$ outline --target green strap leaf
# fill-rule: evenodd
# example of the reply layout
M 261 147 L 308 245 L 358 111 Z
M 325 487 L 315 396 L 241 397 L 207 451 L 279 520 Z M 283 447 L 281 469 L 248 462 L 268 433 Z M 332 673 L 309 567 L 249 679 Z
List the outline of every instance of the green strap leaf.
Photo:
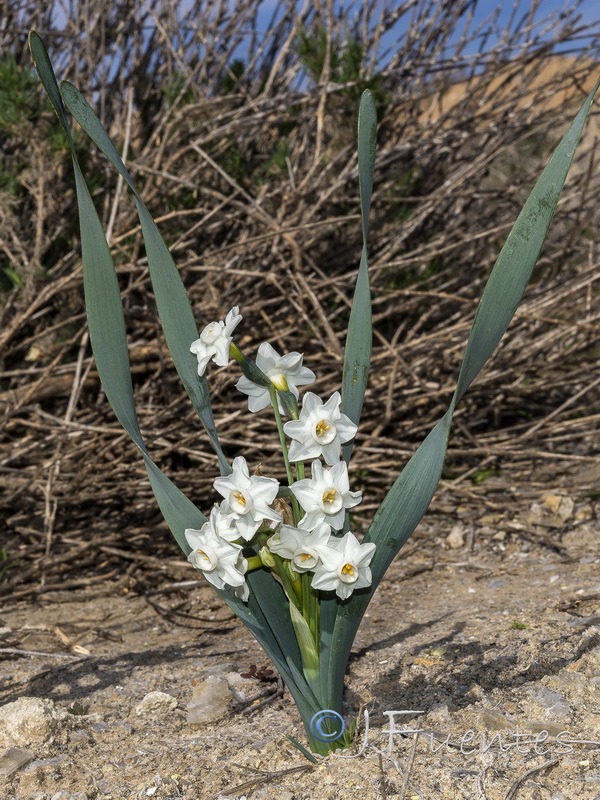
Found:
M 99 218 L 78 162 L 70 130 L 54 73 L 42 41 L 35 32 L 30 32 L 29 43 L 35 66 L 68 138 L 73 163 L 80 220 L 84 287 L 90 339 L 100 378 L 108 399 L 119 421 L 128 433 L 144 458 L 150 481 L 163 515 L 181 548 L 188 554 L 189 550 L 184 534 L 185 528 L 199 528 L 206 521 L 204 516 L 160 470 L 151 459 L 141 434 L 136 414 L 121 297 L 114 265 Z
M 358 163 L 363 243 L 361 258 L 349 320 L 345 349 L 342 382 L 342 410 L 355 424 L 359 424 L 370 364 L 372 339 L 371 298 L 370 293 L 367 256 L 368 218 L 371 202 L 375 157 L 377 124 L 375 104 L 371 92 L 367 90 L 362 95 L 359 109 L 358 130 Z M 352 443 L 343 445 L 343 457 L 348 464 L 352 450 Z
M 141 198 L 122 160 L 97 116 L 78 89 L 67 81 L 61 81 L 60 91 L 67 107 L 73 116 L 124 179 L 132 192 L 140 221 L 147 255 L 150 274 L 158 311 L 166 341 L 177 371 L 207 433 L 218 458 L 222 474 L 228 474 L 231 469 L 219 443 L 212 412 L 207 382 L 204 376 L 198 376 L 196 359 L 190 352 L 190 344 L 199 337 L 189 299 L 174 261 L 153 219 Z
M 326 671 L 331 685 L 335 676 L 344 670 L 359 623 L 374 592 L 394 557 L 412 533 L 425 512 L 437 487 L 441 475 L 454 409 L 503 336 L 525 289 L 540 252 L 594 97 L 600 85 L 598 81 L 543 171 L 517 219 L 497 260 L 483 293 L 468 340 L 455 392 L 448 410 L 409 460 L 375 515 L 364 541 L 376 543 L 377 547 L 371 565 L 373 579 L 370 588 L 355 593 L 347 603 L 339 604 L 330 646 L 332 655 Z

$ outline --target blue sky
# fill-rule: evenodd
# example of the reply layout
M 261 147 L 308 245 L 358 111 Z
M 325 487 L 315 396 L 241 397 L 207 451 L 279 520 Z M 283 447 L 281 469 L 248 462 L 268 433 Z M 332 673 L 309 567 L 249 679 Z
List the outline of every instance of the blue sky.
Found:
M 552 14 L 558 14 L 568 8 L 578 7 L 577 13 L 581 15 L 581 25 L 595 25 L 594 30 L 596 34 L 600 33 L 600 0 L 584 0 L 579 4 L 574 0 L 541 0 L 535 18 L 538 25 L 537 29 L 540 33 L 546 26 L 541 22 Z M 499 6 L 502 10 L 496 27 L 499 35 L 503 30 L 511 16 L 515 0 L 501 0 L 497 2 L 493 0 L 479 0 L 476 13 L 470 29 L 474 30 Z M 277 8 L 285 9 L 286 4 L 275 0 L 265 0 L 261 5 L 261 10 L 259 16 L 259 29 L 266 30 L 273 11 Z M 382 43 L 383 47 L 389 47 L 396 39 L 406 25 L 410 16 L 410 12 L 399 21 L 397 31 L 387 34 Z M 532 5 L 531 0 L 519 0 L 519 13 L 516 18 L 521 18 Z M 334 0 L 335 7 L 347 6 L 349 1 L 339 0 Z M 297 7 L 301 8 L 303 0 L 297 0 Z M 495 42 L 490 38 L 487 46 L 492 46 Z M 474 44 L 470 51 L 475 52 L 478 48 Z M 324 1 L 321 6 L 325 5 Z

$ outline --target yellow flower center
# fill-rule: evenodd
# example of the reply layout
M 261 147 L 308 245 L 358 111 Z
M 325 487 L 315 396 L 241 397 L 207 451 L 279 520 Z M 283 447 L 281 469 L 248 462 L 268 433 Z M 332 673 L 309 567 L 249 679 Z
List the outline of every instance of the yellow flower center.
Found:
M 354 566 L 348 563 L 346 563 L 342 568 L 341 572 L 343 573 L 341 574 L 353 576 L 354 574 Z
M 246 500 L 243 494 L 237 490 L 233 492 L 233 496 L 241 505 L 246 506 Z
M 199 549 L 196 552 L 200 555 L 204 557 L 204 560 L 210 561 L 210 559 L 209 557 L 203 550 Z
M 330 425 L 324 420 L 320 420 L 316 426 L 316 434 L 321 437 L 325 435 L 330 429 Z
M 310 554 L 306 553 L 301 553 L 300 555 L 299 553 L 302 562 L 304 562 L 308 559 L 311 559 L 312 557 Z
M 323 502 L 326 503 L 331 504 L 335 501 L 337 493 L 337 489 L 328 489 L 323 494 Z

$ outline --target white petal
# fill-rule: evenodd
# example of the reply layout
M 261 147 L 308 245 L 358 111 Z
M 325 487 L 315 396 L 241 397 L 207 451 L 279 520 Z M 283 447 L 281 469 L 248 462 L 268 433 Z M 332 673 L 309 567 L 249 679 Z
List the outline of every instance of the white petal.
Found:
M 278 358 L 278 366 L 287 373 L 291 373 L 295 370 L 297 370 L 301 367 L 303 355 L 296 352 L 292 352 Z
M 357 426 L 349 420 L 349 418 L 342 414 L 338 420 L 336 420 L 336 428 L 341 441 L 343 443 L 349 442 L 355 437 L 357 430 Z
M 357 584 L 347 584 L 340 582 L 336 589 L 336 593 L 340 599 L 344 600 L 348 599 L 351 595 L 353 591 Z
M 293 462 L 303 461 L 320 456 L 320 447 L 315 443 L 306 443 L 293 440 L 289 449 L 289 460 Z
M 235 388 L 241 392 L 248 395 L 261 395 L 266 389 L 249 380 L 246 376 L 241 376 L 238 381 L 235 385 Z
M 213 360 L 219 366 L 227 366 L 229 362 L 229 350 L 230 340 L 222 337 L 213 344 L 215 352 Z
M 323 416 L 336 420 L 340 414 L 336 413 L 341 402 L 341 398 L 340 393 L 336 391 L 331 397 L 323 406 Z
M 284 431 L 288 437 L 302 441 L 305 437 L 305 430 L 309 433 L 307 424 L 300 420 L 292 420 L 284 424 Z
M 240 586 L 236 586 L 234 591 L 235 595 L 244 602 L 247 602 L 249 598 L 249 587 L 246 581 Z
M 293 374 L 289 376 L 291 381 L 297 386 L 301 386 L 310 384 L 314 383 L 316 379 L 316 375 L 309 369 L 305 367 L 301 367 L 297 374 Z
M 246 460 L 243 456 L 239 456 L 234 459 L 232 466 L 232 477 L 236 485 L 245 489 L 251 485 L 249 470 Z
M 303 479 L 292 484 L 290 488 L 302 507 L 307 511 L 318 507 L 318 494 L 311 485 L 311 479 Z
M 315 394 L 311 392 L 308 392 L 304 395 L 302 407 L 301 418 L 308 416 L 312 412 L 319 408 L 322 404 L 320 398 Z
M 329 472 L 330 478 L 338 490 L 343 494 L 349 491 L 349 479 L 346 461 L 340 461 L 332 466 Z
M 258 349 L 256 360 L 257 366 L 264 372 L 275 367 L 278 360 L 279 360 L 280 356 L 268 342 L 262 342 Z
M 323 458 L 328 465 L 332 466 L 340 462 L 340 443 L 338 437 L 328 444 L 321 446 Z
M 260 411 L 270 405 L 271 401 L 269 393 L 267 389 L 263 389 L 261 396 L 249 397 L 248 404 L 248 408 L 250 412 L 255 413 Z

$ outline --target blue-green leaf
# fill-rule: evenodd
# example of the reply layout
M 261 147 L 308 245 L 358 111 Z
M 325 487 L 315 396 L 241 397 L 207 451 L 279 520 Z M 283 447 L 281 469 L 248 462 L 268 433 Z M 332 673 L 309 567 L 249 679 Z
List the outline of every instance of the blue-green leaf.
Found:
M 411 534 L 425 512 L 437 487 L 441 475 L 454 409 L 503 336 L 526 287 L 540 252 L 594 97 L 600 80 L 588 97 L 539 178 L 516 222 L 499 256 L 483 293 L 469 337 L 455 392 L 448 410 L 410 459 L 375 515 L 364 541 L 376 543 L 377 547 L 371 565 L 373 579 L 370 588 L 355 593 L 348 602 L 339 604 L 331 644 L 331 658 L 328 667 L 329 685 L 335 683 L 335 675 L 343 673 L 359 623 L 372 596 L 390 563 Z
M 60 88 L 65 104 L 73 116 L 121 175 L 133 193 L 142 229 L 151 279 L 159 315 L 167 344 L 177 371 L 204 426 L 219 460 L 222 474 L 229 474 L 230 467 L 220 446 L 213 418 L 206 378 L 198 376 L 196 359 L 190 352 L 190 345 L 199 336 L 189 300 L 175 263 L 153 219 L 148 211 L 119 155 L 98 118 L 78 89 L 68 82 L 62 81 Z
M 371 202 L 375 156 L 377 123 L 375 105 L 371 92 L 367 90 L 362 95 L 359 111 L 358 130 L 358 161 L 363 241 L 362 252 L 348 326 L 344 357 L 342 384 L 342 410 L 355 424 L 359 424 L 370 364 L 372 339 L 371 298 L 370 293 L 367 256 L 368 218 Z M 344 459 L 349 462 L 352 449 L 352 442 L 343 446 Z

